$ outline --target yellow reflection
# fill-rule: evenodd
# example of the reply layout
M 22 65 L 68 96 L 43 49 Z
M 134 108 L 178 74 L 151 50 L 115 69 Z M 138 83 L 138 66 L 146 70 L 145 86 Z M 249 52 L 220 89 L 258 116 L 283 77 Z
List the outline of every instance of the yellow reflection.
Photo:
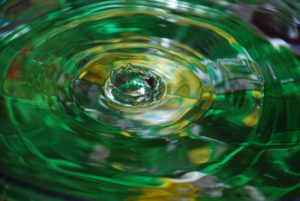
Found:
M 191 162 L 195 164 L 200 164 L 205 163 L 209 160 L 211 152 L 209 148 L 205 147 L 200 147 L 202 148 L 197 148 L 192 150 L 188 152 L 188 157 Z
M 260 107 L 256 107 L 253 112 L 249 114 L 246 118 L 244 118 L 243 122 L 246 126 L 251 127 L 255 126 L 256 125 L 259 118 L 260 111 Z
M 124 169 L 124 168 L 123 164 L 115 162 L 116 163 L 112 163 L 112 167 L 118 170 L 123 171 Z
M 261 92 L 257 91 L 253 91 L 252 94 L 253 97 L 257 99 L 261 99 L 262 95 Z
M 142 201 L 172 201 L 176 200 L 181 201 L 179 200 L 190 201 L 196 201 L 197 199 L 197 195 L 199 195 L 200 189 L 192 184 L 186 183 L 175 183 L 167 179 L 164 179 L 165 185 L 161 187 L 155 188 L 145 188 L 141 189 L 141 190 L 143 194 L 134 198 L 126 200 L 129 201 L 133 200 Z

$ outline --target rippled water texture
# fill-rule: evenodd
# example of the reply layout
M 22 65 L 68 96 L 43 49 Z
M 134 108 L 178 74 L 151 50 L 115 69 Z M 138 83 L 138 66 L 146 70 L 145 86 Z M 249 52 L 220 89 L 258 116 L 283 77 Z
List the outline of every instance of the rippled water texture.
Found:
M 300 197 L 300 62 L 300 4 L 298 0 L 200 0 L 196 1 L 158 0 L 139 1 L 135 0 L 88 1 L 54 0 L 0 0 L 0 186 L 1 200 L 16 201 L 89 200 L 117 201 L 121 200 L 160 201 L 299 201 Z

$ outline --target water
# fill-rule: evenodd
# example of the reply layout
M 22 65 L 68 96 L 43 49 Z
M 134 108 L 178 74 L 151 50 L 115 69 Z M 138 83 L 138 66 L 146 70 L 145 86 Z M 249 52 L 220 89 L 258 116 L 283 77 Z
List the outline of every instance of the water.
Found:
M 274 201 L 294 201 L 300 199 L 300 165 L 298 157 L 300 150 L 299 142 L 300 126 L 300 66 L 299 59 L 300 24 L 300 3 L 294 0 L 274 1 L 252 1 L 246 0 L 156 1 L 75 1 L 59 0 L 11 1 L 1 0 L 0 5 L 0 74 L 1 78 L 0 105 L 0 185 L 2 200 L 118 200 L 231 201 L 235 200 Z

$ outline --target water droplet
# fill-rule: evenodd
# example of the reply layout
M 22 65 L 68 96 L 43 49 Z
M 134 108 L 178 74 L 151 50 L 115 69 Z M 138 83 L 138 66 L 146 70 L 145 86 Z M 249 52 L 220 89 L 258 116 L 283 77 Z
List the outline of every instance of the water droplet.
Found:
M 104 90 L 107 97 L 109 99 L 113 102 L 125 106 L 133 106 L 131 107 L 143 106 L 143 107 L 152 105 L 157 102 L 162 98 L 165 93 L 165 89 L 166 89 L 164 81 L 161 78 L 155 71 L 148 68 L 144 68 L 139 66 L 128 64 L 129 65 L 114 69 L 111 71 L 104 87 Z

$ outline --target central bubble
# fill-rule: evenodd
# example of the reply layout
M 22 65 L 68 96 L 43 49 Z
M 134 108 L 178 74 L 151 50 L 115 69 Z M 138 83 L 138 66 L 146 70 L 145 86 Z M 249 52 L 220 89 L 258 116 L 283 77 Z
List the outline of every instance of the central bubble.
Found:
M 110 73 L 108 79 L 106 80 L 104 92 L 109 99 L 115 103 L 120 104 L 126 106 L 131 106 L 135 107 L 140 106 L 148 106 L 152 105 L 157 102 L 162 98 L 165 93 L 165 84 L 159 75 L 154 70 L 130 64 L 126 64 L 128 65 L 119 68 L 113 69 Z

